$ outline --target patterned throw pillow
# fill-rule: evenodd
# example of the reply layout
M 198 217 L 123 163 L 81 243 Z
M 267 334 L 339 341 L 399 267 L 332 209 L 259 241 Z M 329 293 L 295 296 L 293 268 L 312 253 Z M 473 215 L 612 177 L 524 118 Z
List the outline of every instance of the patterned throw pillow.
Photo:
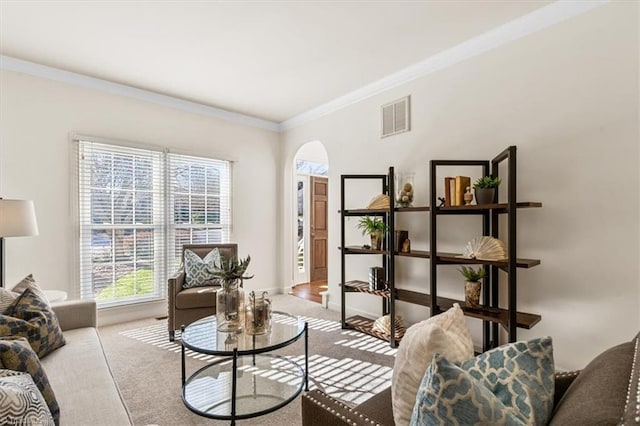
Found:
M 5 425 L 41 425 L 52 426 L 56 424 L 40 392 L 29 374 L 10 370 L 6 370 L 0 369 L 0 417 Z
M 32 286 L 27 287 L 19 298 L 7 310 L 0 318 L 0 336 L 22 336 L 27 338 L 34 351 L 42 358 L 54 350 L 64 345 L 65 341 L 56 315 L 51 308 L 48 301 L 34 283 Z
M 214 266 L 219 268 L 221 263 L 221 257 L 218 248 L 215 248 L 203 258 L 200 258 L 197 254 L 190 250 L 185 250 L 184 255 L 185 281 L 183 288 L 218 285 L 217 281 L 213 274 L 213 270 Z
M 32 378 L 46 402 L 52 416 L 57 420 L 59 417 L 59 407 L 53 391 L 50 385 L 46 373 L 42 367 L 38 357 L 24 337 L 8 337 L 0 339 L 0 368 L 3 368 L 28 373 Z
M 418 392 L 410 425 L 462 424 L 467 425 L 489 424 L 496 425 L 538 425 L 547 424 L 552 414 L 554 391 L 554 368 L 552 342 L 550 336 L 526 342 L 516 342 L 493 349 L 463 363 L 459 366 L 449 361 L 442 355 L 436 355 L 426 372 Z
M 11 306 L 24 290 L 24 289 L 35 282 L 32 275 L 30 274 L 24 278 L 11 290 L 0 288 L 0 314 L 4 314 L 7 309 Z
M 3 314 L 15 301 L 19 296 L 19 294 L 15 293 L 4 288 L 0 288 L 0 314 Z
M 411 418 L 419 386 L 435 353 L 442 353 L 455 362 L 462 362 L 474 357 L 473 342 L 462 311 L 458 304 L 454 306 L 445 312 L 418 323 L 408 328 L 398 348 L 393 370 L 392 383 L 392 403 L 394 420 L 397 425 L 407 426 Z

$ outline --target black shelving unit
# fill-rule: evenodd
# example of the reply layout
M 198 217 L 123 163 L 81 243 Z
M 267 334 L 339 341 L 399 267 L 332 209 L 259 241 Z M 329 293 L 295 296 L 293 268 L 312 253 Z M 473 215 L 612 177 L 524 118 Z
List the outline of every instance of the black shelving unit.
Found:
M 341 240 L 340 244 L 341 256 L 341 325 L 343 329 L 354 329 L 379 338 L 390 341 L 391 347 L 395 347 L 402 336 L 403 331 L 396 327 L 395 319 L 394 294 L 394 266 L 390 253 L 394 250 L 390 246 L 392 240 L 389 236 L 394 233 L 393 205 L 388 209 L 346 209 L 345 200 L 345 187 L 348 180 L 380 180 L 382 194 L 388 195 L 391 203 L 393 203 L 392 191 L 393 187 L 393 176 L 390 172 L 388 175 L 365 174 L 361 175 L 351 174 L 341 176 L 341 199 L 340 204 L 341 226 Z M 367 249 L 361 246 L 346 246 L 345 235 L 346 217 L 380 216 L 389 228 L 389 232 L 384 236 L 382 250 Z M 381 256 L 381 264 L 385 271 L 386 290 L 370 291 L 368 282 L 355 280 L 346 281 L 346 259 L 348 255 L 376 255 Z M 382 299 L 381 306 L 382 315 L 389 314 L 392 321 L 392 327 L 388 336 L 373 330 L 373 321 L 367 318 L 359 316 L 346 317 L 347 295 L 351 293 L 363 293 L 373 295 Z
M 341 175 L 341 315 L 342 328 L 357 330 L 388 341 L 393 348 L 402 338 L 404 331 L 396 325 L 396 300 L 428 307 L 432 316 L 450 308 L 457 302 L 467 316 L 483 320 L 483 351 L 499 345 L 499 325 L 507 329 L 509 342 L 517 340 L 517 328 L 530 329 L 542 319 L 540 315 L 517 311 L 517 268 L 531 268 L 541 264 L 539 259 L 517 258 L 516 241 L 516 209 L 543 207 L 541 202 L 517 202 L 516 183 L 516 146 L 510 146 L 491 160 L 431 160 L 430 165 L 430 206 L 436 206 L 439 184 L 437 173 L 438 167 L 463 166 L 480 167 L 483 175 L 498 177 L 501 163 L 507 161 L 508 175 L 504 181 L 508 186 L 507 201 L 484 205 L 429 207 L 396 207 L 394 200 L 394 168 L 390 167 L 387 175 Z M 508 222 L 507 231 L 508 261 L 490 261 L 462 258 L 460 253 L 438 252 L 438 235 L 437 222 L 440 215 L 467 215 L 480 216 L 482 220 L 482 235 L 500 238 L 499 217 L 505 215 Z M 466 307 L 464 301 L 438 296 L 438 265 L 454 265 L 471 264 L 482 265 L 487 273 L 483 283 L 482 307 Z M 403 254 L 395 244 L 395 230 L 396 214 L 410 212 L 429 212 L 430 250 L 413 250 Z M 355 216 L 381 216 L 390 229 L 385 236 L 381 250 L 366 249 L 361 246 L 345 246 L 345 218 Z M 345 209 L 345 183 L 352 179 L 372 179 L 380 181 L 382 193 L 388 195 L 390 200 L 389 209 Z M 346 318 L 347 295 L 355 292 L 369 294 L 382 298 L 382 315 L 390 315 L 392 325 L 390 335 L 385 335 L 372 330 L 373 321 L 360 316 Z M 381 264 L 385 268 L 386 290 L 369 290 L 368 282 L 356 280 L 346 281 L 346 258 L 350 255 L 381 255 Z M 395 281 L 395 267 L 396 257 L 408 257 L 429 260 L 430 280 L 428 291 L 422 292 L 397 288 Z M 500 290 L 499 286 L 500 270 L 507 275 L 507 307 L 501 307 L 499 297 Z
M 517 328 L 531 328 L 541 320 L 541 315 L 517 312 L 517 268 L 530 268 L 540 264 L 539 259 L 521 259 L 517 257 L 517 208 L 542 208 L 542 202 L 517 202 L 516 181 L 517 174 L 516 161 L 516 146 L 510 146 L 490 161 L 480 160 L 431 160 L 430 165 L 431 189 L 430 194 L 431 205 L 436 205 L 437 183 L 437 168 L 449 166 L 476 166 L 482 168 L 482 174 L 499 177 L 500 163 L 507 161 L 508 173 L 505 181 L 508 186 L 506 203 L 497 203 L 493 204 L 434 208 L 430 216 L 430 250 L 439 254 L 430 258 L 430 295 L 431 315 L 436 315 L 457 301 L 437 297 L 438 265 L 449 264 L 482 264 L 487 274 L 483 284 L 483 306 L 475 308 L 467 307 L 460 303 L 466 315 L 483 319 L 483 351 L 499 345 L 499 324 L 507 330 L 509 343 L 517 340 Z M 482 219 L 482 235 L 500 238 L 499 217 L 504 214 L 508 222 L 507 240 L 508 260 L 500 262 L 460 258 L 458 254 L 437 252 L 438 239 L 437 220 L 440 215 L 480 215 Z M 499 271 L 506 273 L 508 300 L 506 308 L 500 307 L 499 296 Z

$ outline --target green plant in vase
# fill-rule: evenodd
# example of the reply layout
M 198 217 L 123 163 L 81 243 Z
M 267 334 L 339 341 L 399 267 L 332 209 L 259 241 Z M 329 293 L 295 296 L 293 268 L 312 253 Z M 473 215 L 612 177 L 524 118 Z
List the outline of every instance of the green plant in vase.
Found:
M 388 226 L 381 218 L 365 216 L 365 217 L 360 218 L 357 227 L 362 233 L 362 235 L 370 235 L 371 239 L 371 248 L 375 250 L 380 250 L 381 248 L 382 242 L 384 235 L 388 230 Z
M 500 177 L 484 176 L 476 181 L 473 186 L 475 194 L 476 202 L 478 205 L 491 204 L 495 202 L 496 198 L 496 189 L 502 181 Z
M 237 259 L 233 257 L 227 260 L 221 258 L 220 262 L 220 266 L 214 266 L 212 273 L 215 278 L 219 281 L 221 287 L 216 293 L 216 308 L 217 330 L 223 332 L 237 332 L 241 331 L 244 324 L 244 292 L 242 285 L 244 280 L 253 278 L 253 276 L 245 275 L 251 259 L 249 254 L 245 259 Z
M 486 277 L 486 270 L 482 267 L 477 270 L 470 267 L 462 266 L 459 270 L 466 280 L 465 285 L 465 303 L 467 306 L 476 307 L 480 305 L 480 293 L 482 285 L 480 280 Z

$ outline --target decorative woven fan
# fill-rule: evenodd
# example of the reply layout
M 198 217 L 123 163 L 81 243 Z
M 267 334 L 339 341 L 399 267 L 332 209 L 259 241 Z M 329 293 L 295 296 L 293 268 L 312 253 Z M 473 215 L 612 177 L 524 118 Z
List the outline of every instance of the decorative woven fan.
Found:
M 502 261 L 507 260 L 508 256 L 505 245 L 501 240 L 487 236 L 480 236 L 472 239 L 466 246 L 462 257 L 473 259 L 495 261 Z
M 391 327 L 390 322 L 390 315 L 385 315 L 375 320 L 372 326 L 372 330 L 382 333 L 386 335 L 390 335 L 390 331 Z M 395 322 L 396 330 L 400 329 L 404 329 L 403 321 L 401 316 L 396 315 Z
M 390 203 L 389 196 L 384 194 L 381 194 L 376 196 L 372 199 L 367 207 L 367 209 L 387 209 L 390 207 Z

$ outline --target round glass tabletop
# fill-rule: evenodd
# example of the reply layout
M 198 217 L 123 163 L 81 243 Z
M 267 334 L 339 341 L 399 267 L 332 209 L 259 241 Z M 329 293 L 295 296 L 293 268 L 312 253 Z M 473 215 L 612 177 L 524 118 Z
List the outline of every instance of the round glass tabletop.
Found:
M 215 315 L 203 318 L 185 327 L 181 337 L 183 345 L 187 348 L 201 353 L 215 355 L 232 355 L 236 348 L 238 355 L 251 354 L 256 354 L 284 347 L 297 340 L 304 334 L 305 323 L 298 317 L 282 312 L 274 311 L 272 315 L 272 328 L 270 333 L 259 335 L 251 335 L 246 333 L 244 329 L 240 332 L 218 332 L 216 319 Z

